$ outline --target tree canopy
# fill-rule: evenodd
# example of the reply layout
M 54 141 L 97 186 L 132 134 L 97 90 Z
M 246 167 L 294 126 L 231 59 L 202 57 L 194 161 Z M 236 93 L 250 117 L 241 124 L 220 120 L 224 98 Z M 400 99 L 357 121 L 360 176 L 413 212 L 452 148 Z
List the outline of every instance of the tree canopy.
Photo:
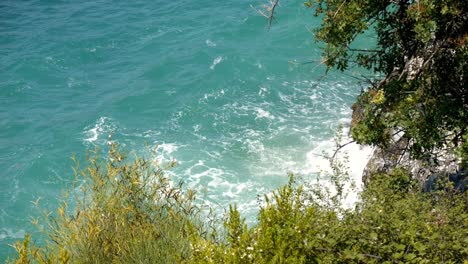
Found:
M 356 64 L 384 77 L 371 80 L 368 89 L 361 94 L 355 107 L 359 108 L 359 117 L 352 129 L 353 138 L 359 143 L 372 144 L 386 147 L 393 133 L 402 132 L 411 144 L 408 148 L 416 158 L 431 158 L 435 149 L 445 149 L 458 150 L 466 167 L 468 134 L 467 128 L 468 117 L 468 3 L 463 0 L 377 0 L 312 0 L 304 4 L 314 9 L 317 16 L 323 16 L 322 24 L 316 31 L 315 38 L 325 44 L 323 51 L 323 61 L 329 69 L 333 67 L 343 71 Z M 365 49 L 355 49 L 352 44 L 355 39 L 366 31 L 376 32 L 376 46 Z

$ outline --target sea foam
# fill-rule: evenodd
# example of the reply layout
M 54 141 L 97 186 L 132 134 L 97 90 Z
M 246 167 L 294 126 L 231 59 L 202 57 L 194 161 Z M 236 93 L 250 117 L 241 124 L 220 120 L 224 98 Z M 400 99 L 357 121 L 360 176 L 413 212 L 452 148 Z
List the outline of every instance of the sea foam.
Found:
M 214 70 L 217 64 L 221 63 L 223 59 L 223 57 L 221 56 L 217 56 L 219 57 L 216 57 L 213 61 L 211 66 L 210 67 L 211 70 Z
M 349 182 L 346 183 L 344 191 L 347 195 L 346 199 L 342 205 L 346 208 L 352 208 L 358 200 L 359 194 L 363 187 L 362 176 L 364 170 L 373 152 L 373 148 L 369 146 L 362 146 L 355 143 L 352 140 L 348 135 L 349 129 L 347 128 L 342 130 L 342 140 L 341 145 L 347 144 L 336 152 L 335 158 L 337 162 L 342 164 L 349 175 Z M 307 174 L 330 174 L 334 172 L 331 167 L 330 158 L 334 154 L 333 151 L 337 149 L 337 147 L 334 139 L 320 142 L 317 147 L 307 153 L 307 167 L 304 172 Z M 334 187 L 329 181 L 325 180 L 320 183 L 334 191 Z

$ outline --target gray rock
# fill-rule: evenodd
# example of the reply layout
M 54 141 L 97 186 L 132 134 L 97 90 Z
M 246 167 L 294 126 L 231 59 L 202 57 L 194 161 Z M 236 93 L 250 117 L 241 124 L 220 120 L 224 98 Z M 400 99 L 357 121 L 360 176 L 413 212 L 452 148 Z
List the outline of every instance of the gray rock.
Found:
M 413 178 L 419 181 L 422 185 L 433 175 L 449 175 L 456 174 L 460 169 L 456 163 L 456 155 L 447 150 L 441 150 L 434 152 L 433 160 L 419 160 L 411 158 L 409 151 L 412 142 L 402 135 L 394 138 L 392 143 L 385 149 L 376 147 L 373 154 L 367 164 L 363 172 L 362 179 L 365 185 L 369 182 L 373 174 L 382 172 L 387 173 L 398 167 L 403 168 L 410 172 Z

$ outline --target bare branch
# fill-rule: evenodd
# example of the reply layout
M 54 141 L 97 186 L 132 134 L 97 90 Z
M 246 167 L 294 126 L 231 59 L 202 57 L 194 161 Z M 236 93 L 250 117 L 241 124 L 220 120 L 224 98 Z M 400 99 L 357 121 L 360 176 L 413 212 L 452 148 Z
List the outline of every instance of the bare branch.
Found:
M 251 5 L 251 9 L 252 8 L 258 13 L 266 18 L 267 18 L 268 26 L 268 31 L 271 27 L 271 25 L 273 18 L 274 20 L 274 13 L 276 8 L 279 4 L 279 1 L 281 0 L 268 0 L 268 4 L 263 4 L 262 6 L 264 10 L 261 10 L 257 9 Z
M 350 141 L 344 144 L 339 145 L 337 149 L 336 149 L 334 153 L 331 157 L 331 160 L 334 160 L 339 151 L 344 147 L 350 144 L 356 142 L 353 140 L 351 141 Z
M 268 18 L 268 15 L 267 15 L 261 10 L 255 8 L 254 6 L 250 5 L 250 7 L 258 13 L 266 18 Z
M 377 53 L 382 52 L 382 50 L 372 49 L 359 49 L 347 47 L 348 50 L 355 52 L 364 52 Z
M 343 6 L 347 1 L 345 0 L 345 2 L 344 0 L 334 14 L 332 18 L 335 18 L 336 16 Z
M 322 61 L 318 60 L 314 60 L 302 62 L 300 62 L 289 60 L 291 61 L 287 61 L 291 64 L 298 65 L 314 64 L 323 64 Z

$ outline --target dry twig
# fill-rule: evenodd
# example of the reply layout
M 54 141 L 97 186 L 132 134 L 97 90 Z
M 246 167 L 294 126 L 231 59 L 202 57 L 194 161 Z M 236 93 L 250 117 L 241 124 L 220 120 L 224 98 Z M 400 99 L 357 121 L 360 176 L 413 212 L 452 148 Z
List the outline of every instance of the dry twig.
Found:
M 267 18 L 268 24 L 268 30 L 270 29 L 272 21 L 274 17 L 274 13 L 276 8 L 279 4 L 279 0 L 268 0 L 268 4 L 263 4 L 262 6 L 263 10 L 260 10 L 256 8 L 251 5 L 252 8 L 261 15 Z

